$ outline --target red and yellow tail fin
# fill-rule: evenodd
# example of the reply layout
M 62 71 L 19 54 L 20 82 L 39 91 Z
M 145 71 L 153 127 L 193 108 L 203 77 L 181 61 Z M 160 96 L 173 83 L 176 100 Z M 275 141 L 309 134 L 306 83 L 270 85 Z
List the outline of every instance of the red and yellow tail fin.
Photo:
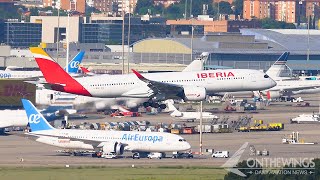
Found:
M 71 93 L 80 95 L 91 96 L 91 94 L 78 82 L 73 78 L 56 62 L 41 48 L 37 47 L 31 47 L 30 50 L 32 53 L 43 75 L 47 82 L 47 83 L 52 84 L 52 89 L 55 90 Z

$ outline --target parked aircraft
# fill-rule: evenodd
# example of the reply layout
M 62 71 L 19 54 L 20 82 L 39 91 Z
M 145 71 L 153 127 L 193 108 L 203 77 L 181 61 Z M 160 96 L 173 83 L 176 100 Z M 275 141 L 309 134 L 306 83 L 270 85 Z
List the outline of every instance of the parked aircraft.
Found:
M 290 53 L 288 52 L 284 52 L 279 58 L 269 69 L 266 73 L 267 74 L 273 79 L 277 82 L 277 85 L 269 89 L 265 90 L 261 92 L 262 94 L 267 96 L 267 99 L 273 99 L 278 98 L 282 96 L 289 96 L 297 94 L 309 94 L 316 93 L 320 92 L 320 81 L 314 81 L 302 79 L 293 79 L 289 77 L 280 77 L 281 71 L 283 71 L 285 68 L 288 57 Z
M 104 75 L 74 78 L 67 74 L 42 48 L 30 48 L 48 84 L 53 90 L 86 96 L 108 98 L 124 97 L 137 98 L 147 98 L 158 101 L 175 98 L 193 101 L 204 100 L 207 94 L 213 94 L 217 92 L 251 91 L 269 89 L 277 84 L 267 75 L 260 71 L 247 69 L 214 70 L 191 72 L 179 72 L 157 73 L 141 74 L 134 70 L 133 71 L 136 76 L 132 74 L 118 75 Z
M 200 71 L 204 70 L 204 67 L 203 67 L 206 62 L 208 58 L 209 54 L 208 52 L 204 52 L 199 56 L 201 57 L 197 58 L 190 63 L 184 70 L 181 71 L 183 72 L 198 71 Z
M 104 153 L 111 153 L 122 154 L 126 151 L 139 152 L 165 152 L 184 151 L 190 149 L 190 144 L 184 139 L 181 136 L 169 133 L 159 132 L 145 132 L 139 131 L 135 132 L 125 131 L 116 131 L 94 130 L 63 129 L 56 129 L 52 127 L 38 110 L 34 106 L 29 100 L 21 99 L 26 112 L 31 131 L 27 135 L 35 136 L 37 141 L 51 145 L 71 149 L 86 149 L 93 150 L 102 148 Z
M 74 105 L 76 109 L 88 109 L 88 106 L 89 107 L 95 110 L 114 109 L 119 109 L 120 106 L 124 106 L 130 109 L 135 108 L 140 105 L 149 100 L 149 98 L 98 98 L 83 96 L 75 96 L 75 98 L 73 101 L 73 105 Z M 209 54 L 207 52 L 203 52 L 200 56 L 201 57 L 197 58 L 190 63 L 183 71 L 183 72 L 194 71 L 199 71 L 203 70 L 203 65 L 207 60 Z M 85 68 L 81 67 L 83 72 L 87 73 L 85 74 L 93 75 L 93 73 L 92 73 Z M 155 106 L 158 104 L 152 104 L 151 105 Z M 149 104 L 145 104 L 146 106 Z
M 280 77 L 282 71 L 284 71 L 286 66 L 286 63 L 290 54 L 290 52 L 284 52 L 277 60 L 266 72 L 266 74 L 270 76 L 273 80 L 277 81 L 278 80 L 290 79 L 290 77 Z
M 185 120 L 192 120 L 192 121 L 196 120 L 200 120 L 200 112 L 181 112 L 177 109 L 176 108 L 173 104 L 174 102 L 170 100 L 168 100 L 166 101 L 169 112 L 172 117 L 176 117 Z M 209 112 L 202 112 L 202 118 L 205 119 L 218 119 L 218 116 L 215 115 Z
M 0 70 L 0 79 L 23 79 L 38 78 L 43 76 L 42 72 L 40 71 L 28 70 L 27 72 L 26 68 L 16 67 L 8 67 L 8 68 L 4 70 Z M 68 73 L 71 74 L 77 74 L 78 72 L 79 66 L 81 63 L 85 52 L 84 51 L 80 51 L 68 64 Z
M 28 122 L 28 121 L 25 110 L 3 110 L 1 111 L 0 112 L 0 128 L 13 127 L 20 127 L 27 126 Z M 52 121 L 67 115 L 75 114 L 77 111 L 67 106 L 49 106 L 48 108 L 40 111 L 40 112 L 48 121 Z

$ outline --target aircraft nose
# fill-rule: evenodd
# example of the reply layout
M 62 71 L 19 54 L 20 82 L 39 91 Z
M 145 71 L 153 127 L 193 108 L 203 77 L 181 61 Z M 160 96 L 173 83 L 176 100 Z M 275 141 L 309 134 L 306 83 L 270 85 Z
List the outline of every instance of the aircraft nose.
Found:
M 185 145 L 187 151 L 187 149 L 191 149 L 191 146 L 187 141 Z
M 271 84 L 270 82 L 271 87 L 269 88 L 271 88 L 277 85 L 277 83 L 271 78 L 270 77 Z

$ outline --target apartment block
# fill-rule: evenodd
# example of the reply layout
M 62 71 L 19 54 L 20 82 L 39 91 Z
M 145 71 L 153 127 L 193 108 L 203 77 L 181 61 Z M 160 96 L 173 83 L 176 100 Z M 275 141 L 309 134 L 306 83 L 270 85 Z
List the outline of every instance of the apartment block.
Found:
M 296 0 L 244 0 L 243 15 L 244 19 L 253 19 L 258 18 L 256 19 L 270 18 L 279 21 L 284 21 L 290 23 L 295 23 L 300 22 L 307 19 L 308 16 L 311 16 L 311 18 L 319 19 L 319 6 L 320 0 L 300 0 L 302 1 Z

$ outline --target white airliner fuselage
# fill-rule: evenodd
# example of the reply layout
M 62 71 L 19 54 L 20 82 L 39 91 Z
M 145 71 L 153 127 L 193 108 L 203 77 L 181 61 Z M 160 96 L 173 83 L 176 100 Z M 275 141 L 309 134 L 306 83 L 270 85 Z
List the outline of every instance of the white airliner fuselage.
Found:
M 103 147 L 104 143 L 107 145 L 112 142 L 116 142 L 125 145 L 124 151 L 131 151 L 154 152 L 165 152 L 182 151 L 190 149 L 190 145 L 180 136 L 169 133 L 155 132 L 141 132 L 119 131 L 114 131 L 92 130 L 79 130 L 71 129 L 73 130 L 63 129 L 56 129 L 54 130 L 49 130 L 39 131 L 28 133 L 37 136 L 43 136 L 56 137 L 68 139 L 76 139 L 79 141 L 83 140 L 84 144 L 87 141 L 94 141 L 99 143 L 98 147 L 99 146 Z M 93 146 L 88 146 L 87 145 L 88 149 L 93 149 Z
M 183 120 L 200 120 L 202 115 L 203 120 L 204 119 L 218 119 L 218 116 L 215 115 L 210 112 L 181 112 L 173 105 L 174 103 L 173 101 L 167 100 L 166 103 L 171 116 L 179 118 Z
M 29 78 L 40 77 L 42 76 L 42 72 L 40 71 L 16 71 L 0 70 L 0 79 L 24 79 Z
M 219 92 L 226 92 L 247 91 L 262 90 L 267 89 L 276 85 L 276 83 L 262 72 L 255 70 L 250 70 L 235 69 L 231 70 L 216 70 L 192 72 L 181 72 L 159 73 L 155 73 L 143 74 L 144 77 L 151 80 L 176 86 L 191 87 L 204 87 L 207 94 L 213 94 Z M 134 74 L 130 74 L 126 75 L 103 75 L 91 77 L 75 78 L 92 96 L 109 98 L 114 97 L 139 97 L 146 98 L 152 96 L 152 91 L 145 82 L 140 81 Z M 197 95 L 198 91 L 194 93 Z

